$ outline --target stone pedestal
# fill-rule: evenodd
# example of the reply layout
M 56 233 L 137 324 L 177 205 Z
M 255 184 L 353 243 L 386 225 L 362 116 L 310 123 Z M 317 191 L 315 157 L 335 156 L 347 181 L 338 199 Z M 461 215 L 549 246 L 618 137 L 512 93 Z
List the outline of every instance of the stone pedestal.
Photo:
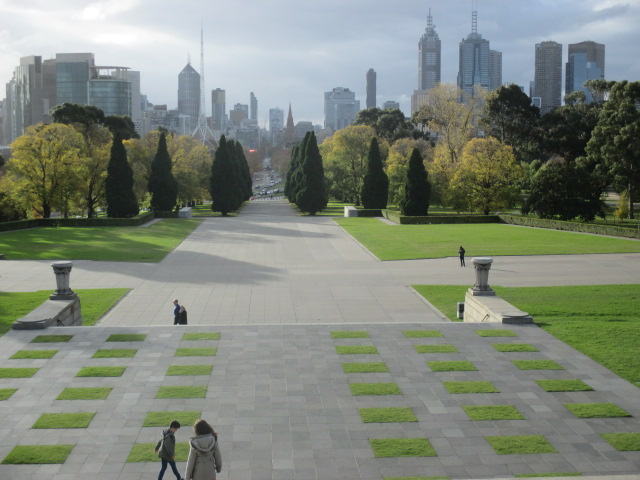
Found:
M 470 291 L 473 296 L 494 296 L 495 292 L 491 288 L 488 283 L 488 279 L 489 273 L 493 259 L 489 257 L 475 257 L 471 260 L 475 270 L 476 282 L 474 286 Z
M 56 276 L 56 282 L 57 288 L 55 292 L 50 295 L 50 300 L 72 300 L 77 298 L 77 294 L 70 289 L 70 274 L 73 264 L 71 261 L 58 261 L 51 264 L 52 267 Z

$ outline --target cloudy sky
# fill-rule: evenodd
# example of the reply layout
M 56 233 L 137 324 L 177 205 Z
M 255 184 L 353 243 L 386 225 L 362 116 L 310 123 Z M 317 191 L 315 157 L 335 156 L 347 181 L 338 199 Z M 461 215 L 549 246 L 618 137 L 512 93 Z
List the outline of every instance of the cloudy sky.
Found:
M 0 85 L 9 82 L 21 56 L 40 55 L 45 59 L 54 58 L 56 53 L 94 52 L 97 65 L 125 66 L 142 72 L 141 89 L 152 103 L 177 107 L 177 76 L 190 59 L 194 68 L 200 72 L 200 24 L 204 30 L 205 77 L 206 89 L 223 88 L 227 93 L 227 110 L 237 103 L 248 104 L 251 90 L 259 101 L 259 124 L 265 123 L 270 108 L 279 107 L 286 110 L 291 102 L 295 122 L 306 119 L 322 125 L 324 92 L 338 86 L 350 88 L 365 107 L 366 70 L 373 68 L 377 73 L 377 106 L 388 100 L 399 101 L 404 114 L 410 114 L 410 95 L 417 86 L 417 44 L 426 27 L 426 17 L 430 7 L 442 45 L 442 82 L 455 83 L 458 67 L 458 44 L 471 30 L 472 0 L 314 0 L 100 0 L 96 1 L 0 0 Z M 491 48 L 503 52 L 503 81 L 527 86 L 534 75 L 534 45 L 551 39 L 563 44 L 564 63 L 568 44 L 589 40 L 606 44 L 606 77 L 610 80 L 640 80 L 640 0 L 478 0 L 478 32 L 490 41 Z M 210 115 L 210 95 L 206 106 Z

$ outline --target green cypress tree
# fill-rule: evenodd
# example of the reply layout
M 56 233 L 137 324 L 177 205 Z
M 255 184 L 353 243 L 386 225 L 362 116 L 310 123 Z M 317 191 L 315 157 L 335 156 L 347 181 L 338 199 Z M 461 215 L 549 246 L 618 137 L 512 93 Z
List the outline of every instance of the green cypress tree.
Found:
M 429 201 L 431 186 L 428 180 L 428 176 L 424 166 L 422 157 L 418 149 L 414 148 L 407 166 L 405 183 L 404 184 L 404 195 L 400 202 L 400 208 L 403 215 L 414 216 L 423 216 L 428 215 Z
M 301 166 L 301 182 L 297 193 L 296 204 L 303 212 L 307 212 L 312 215 L 324 209 L 327 205 L 327 198 L 322 159 L 317 144 L 315 135 L 312 131 L 308 138 L 305 150 L 304 161 Z
M 312 132 L 307 132 L 300 145 L 298 152 L 296 166 L 292 174 L 291 182 L 292 184 L 289 199 L 291 202 L 297 204 L 297 198 L 303 183 L 303 166 L 306 160 L 307 150 L 307 146 Z
M 287 198 L 290 198 L 292 190 L 292 186 L 293 180 L 292 181 L 293 173 L 297 167 L 298 158 L 299 152 L 299 146 L 296 145 L 292 148 L 290 161 L 286 175 L 285 180 L 284 193 Z
M 384 170 L 378 143 L 377 138 L 375 137 L 371 140 L 368 157 L 367 169 L 364 178 L 361 193 L 362 204 L 365 209 L 383 209 L 387 207 L 389 181 L 387 175 Z
M 253 184 L 251 175 L 247 160 L 245 155 L 244 150 L 240 142 L 236 141 L 235 144 L 237 158 L 239 162 L 241 174 L 241 184 L 243 196 L 242 202 L 250 199 L 252 195 L 253 191 Z
M 227 142 L 224 134 L 220 139 L 218 148 L 216 150 L 212 166 L 210 185 L 210 191 L 212 199 L 212 210 L 219 212 L 224 216 L 238 208 L 237 194 L 237 190 L 235 186 L 235 163 L 230 150 L 233 146 L 232 142 Z
M 151 209 L 154 211 L 172 211 L 176 205 L 178 186 L 177 182 L 171 171 L 172 167 L 172 161 L 168 152 L 165 133 L 163 132 L 159 138 L 157 152 L 151 164 L 151 170 L 148 183 L 148 189 L 152 196 L 151 201 Z
M 235 205 L 233 210 L 237 210 L 241 206 L 244 201 L 244 186 L 242 182 L 242 174 L 240 161 L 236 147 L 236 142 L 232 140 L 233 141 L 227 141 L 227 147 L 233 162 L 233 169 L 234 173 L 233 180 L 233 184 L 235 200 Z
M 116 133 L 112 143 L 110 159 L 107 169 L 107 176 L 105 184 L 106 191 L 105 192 L 107 207 L 107 216 L 115 218 L 128 218 L 136 216 L 139 212 L 139 206 L 133 188 L 134 184 L 133 173 L 132 169 L 127 160 L 127 154 L 121 138 L 120 134 Z

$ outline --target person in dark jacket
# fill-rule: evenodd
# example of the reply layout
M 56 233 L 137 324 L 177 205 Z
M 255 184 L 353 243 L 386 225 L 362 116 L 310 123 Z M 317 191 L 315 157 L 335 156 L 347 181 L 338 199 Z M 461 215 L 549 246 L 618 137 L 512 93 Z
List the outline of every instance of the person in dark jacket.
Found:
M 460 265 L 461 267 L 465 267 L 465 250 L 461 245 L 458 252 L 459 253 L 460 261 Z
M 174 316 L 174 325 L 178 325 L 179 324 L 180 316 L 180 311 L 181 307 L 179 304 L 178 298 L 173 301 L 174 308 L 173 312 Z
M 194 431 L 195 435 L 190 442 L 190 448 L 185 475 L 186 480 L 216 480 L 216 474 L 221 471 L 221 454 L 218 446 L 217 435 L 211 426 L 203 419 L 198 419 L 194 425 Z
M 161 470 L 158 475 L 158 480 L 162 480 L 168 464 L 170 465 L 173 472 L 177 479 L 178 480 L 184 480 L 180 475 L 177 469 L 175 461 L 175 433 L 181 426 L 178 421 L 175 420 L 170 423 L 170 427 L 162 432 L 162 437 L 156 446 L 154 450 L 162 462 Z
M 182 325 L 187 325 L 187 313 L 186 309 L 183 304 L 182 306 L 180 306 L 179 320 L 179 324 Z

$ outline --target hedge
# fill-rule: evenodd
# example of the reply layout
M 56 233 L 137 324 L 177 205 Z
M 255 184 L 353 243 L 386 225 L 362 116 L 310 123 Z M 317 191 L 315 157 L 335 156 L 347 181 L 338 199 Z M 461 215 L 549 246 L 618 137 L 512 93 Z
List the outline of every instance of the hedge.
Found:
M 386 209 L 382 211 L 384 217 L 396 223 L 404 225 L 433 224 L 464 224 L 487 223 L 500 223 L 500 218 L 496 215 L 471 215 L 459 214 L 424 216 L 402 216 L 399 212 Z
M 108 226 L 139 226 L 153 219 L 155 214 L 152 212 L 145 212 L 131 218 L 107 218 L 103 217 L 97 218 L 48 218 L 21 220 L 17 221 L 0 223 L 0 231 L 6 231 L 17 230 L 40 227 L 85 227 Z
M 610 225 L 594 224 L 548 219 L 541 219 L 536 217 L 501 214 L 499 217 L 502 223 L 524 226 L 586 233 L 629 238 L 640 238 L 640 232 L 636 229 L 621 227 Z
M 381 217 L 382 215 L 382 210 L 378 209 L 366 209 L 357 207 L 357 217 Z

